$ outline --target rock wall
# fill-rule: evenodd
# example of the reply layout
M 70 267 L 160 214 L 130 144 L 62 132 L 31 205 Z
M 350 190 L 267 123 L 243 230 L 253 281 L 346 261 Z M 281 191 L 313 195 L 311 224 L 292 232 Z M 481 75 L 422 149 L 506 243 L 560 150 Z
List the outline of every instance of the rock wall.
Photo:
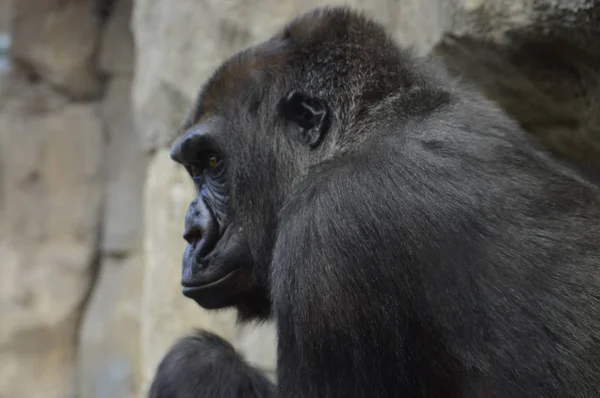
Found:
M 54 44 L 61 41 L 67 26 L 52 23 L 56 18 L 62 21 L 93 22 L 94 14 L 86 11 L 80 2 L 72 8 L 61 5 L 43 9 L 36 1 L 13 2 L 10 23 L 13 43 L 11 52 L 18 61 L 14 71 L 25 78 L 13 78 L 5 84 L 0 99 L 0 164 L 2 192 L 0 215 L 0 253 L 2 277 L 0 285 L 0 397 L 76 397 L 76 370 L 74 365 L 77 354 L 78 331 L 85 305 L 97 271 L 103 191 L 104 127 L 97 113 L 98 101 L 86 102 L 74 100 L 69 95 L 89 92 L 90 87 L 100 87 L 88 49 L 93 48 L 99 33 L 86 27 L 76 40 L 62 47 Z M 51 39 L 52 44 L 42 49 L 38 44 Z M 51 78 L 51 84 L 47 84 L 44 76 Z
M 10 15 L 9 14 L 9 7 L 8 0 L 0 0 L 0 32 L 4 32 L 8 30 L 9 24 Z
M 102 192 L 102 126 L 95 114 L 94 105 L 70 103 L 59 95 L 43 87 L 13 84 L 0 116 L 0 151 L 3 175 L 3 193 L 0 240 L 0 257 L 2 261 L 2 278 L 0 282 L 0 362 L 0 397 L 36 397 L 43 392 L 46 397 L 62 397 L 73 388 L 75 373 L 72 365 L 76 354 L 77 331 L 86 299 L 93 282 L 98 255 L 97 248 Z
M 600 78 L 600 4 L 592 0 L 489 0 L 365 0 L 337 1 L 262 0 L 258 1 L 158 0 L 0 0 L 0 30 L 11 28 L 12 75 L 0 75 L 0 317 L 0 398 L 143 397 L 159 360 L 174 340 L 196 326 L 213 330 L 229 340 L 252 362 L 274 377 L 275 333 L 272 324 L 238 326 L 233 311 L 207 312 L 181 296 L 179 284 L 183 215 L 193 193 L 186 174 L 168 158 L 168 144 L 203 81 L 222 60 L 247 45 L 261 41 L 293 16 L 318 4 L 349 4 L 365 10 L 388 26 L 397 40 L 415 48 L 418 53 L 440 55 L 455 74 L 478 85 L 554 151 L 595 178 L 600 175 Z
M 99 260 L 99 270 L 79 331 L 77 367 L 78 375 L 78 397 L 136 397 L 140 383 L 140 357 L 139 340 L 142 320 L 140 316 L 143 274 L 142 241 L 143 217 L 142 197 L 147 161 L 133 123 L 131 107 L 131 91 L 134 69 L 134 50 L 133 39 L 129 24 L 132 8 L 132 1 L 119 1 L 114 4 L 110 19 L 103 24 L 98 53 L 95 58 L 98 71 L 104 78 L 103 97 L 98 107 L 98 116 L 103 122 L 105 137 L 103 212 L 100 221 L 102 236 L 98 242 Z

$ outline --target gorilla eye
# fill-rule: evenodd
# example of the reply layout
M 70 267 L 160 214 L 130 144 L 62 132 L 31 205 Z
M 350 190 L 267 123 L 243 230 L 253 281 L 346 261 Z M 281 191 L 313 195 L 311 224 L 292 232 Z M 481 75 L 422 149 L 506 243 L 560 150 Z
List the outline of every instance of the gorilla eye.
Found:
M 216 168 L 218 165 L 220 161 L 219 157 L 215 155 L 213 155 L 209 157 L 208 162 L 208 166 L 212 169 Z
M 197 179 L 201 177 L 202 171 L 199 167 L 193 166 L 189 166 L 189 171 L 193 179 Z
M 202 179 L 205 172 L 208 171 L 213 172 L 218 168 L 221 163 L 221 159 L 219 155 L 215 153 L 209 153 L 202 156 L 196 164 L 188 165 L 188 169 L 191 176 L 194 180 Z

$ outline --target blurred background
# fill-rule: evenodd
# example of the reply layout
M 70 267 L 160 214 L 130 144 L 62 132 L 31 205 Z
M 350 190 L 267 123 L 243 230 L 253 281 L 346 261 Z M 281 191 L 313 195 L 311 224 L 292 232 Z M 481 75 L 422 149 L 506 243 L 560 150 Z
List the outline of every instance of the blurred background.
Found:
M 456 75 L 479 86 L 557 155 L 597 182 L 600 177 L 600 3 L 595 0 L 378 0 L 367 1 L 253 0 L 0 0 L 0 398 L 143 397 L 159 360 L 175 339 L 197 326 L 213 330 L 231 341 L 251 362 L 274 375 L 275 337 L 272 324 L 237 326 L 232 310 L 209 314 L 181 295 L 179 282 L 184 212 L 194 192 L 184 172 L 169 159 L 167 145 L 204 80 L 224 58 L 249 45 L 265 39 L 293 16 L 318 4 L 349 4 L 366 11 L 387 26 L 399 42 L 413 47 L 420 54 L 438 54 Z

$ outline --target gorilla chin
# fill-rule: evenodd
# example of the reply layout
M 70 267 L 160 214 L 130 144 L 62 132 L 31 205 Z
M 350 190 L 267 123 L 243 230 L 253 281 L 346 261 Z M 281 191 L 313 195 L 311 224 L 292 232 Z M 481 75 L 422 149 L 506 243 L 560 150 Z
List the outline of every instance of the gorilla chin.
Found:
M 239 285 L 239 280 L 242 272 L 239 268 L 232 271 L 223 277 L 214 281 L 199 285 L 188 285 L 182 279 L 183 295 L 193 300 L 202 307 L 208 309 L 218 309 L 235 305 L 237 301 L 235 290 L 235 286 Z

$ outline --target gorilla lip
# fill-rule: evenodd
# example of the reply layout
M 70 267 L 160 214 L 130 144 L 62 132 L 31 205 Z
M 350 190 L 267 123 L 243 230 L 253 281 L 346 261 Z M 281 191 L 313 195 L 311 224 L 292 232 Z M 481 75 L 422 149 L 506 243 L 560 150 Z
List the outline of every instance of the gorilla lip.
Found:
M 189 285 L 183 285 L 183 290 L 192 292 L 193 291 L 198 291 L 200 290 L 209 288 L 220 283 L 224 282 L 230 278 L 233 274 L 237 272 L 237 268 L 228 273 L 224 276 L 220 278 L 206 283 Z
M 199 295 L 209 295 L 214 294 L 213 289 L 221 289 L 223 285 L 234 281 L 240 269 L 238 268 L 231 271 L 224 276 L 218 279 L 207 282 L 208 283 L 190 285 L 192 284 L 182 284 L 183 286 L 182 292 L 184 296 L 193 299 L 197 299 Z

